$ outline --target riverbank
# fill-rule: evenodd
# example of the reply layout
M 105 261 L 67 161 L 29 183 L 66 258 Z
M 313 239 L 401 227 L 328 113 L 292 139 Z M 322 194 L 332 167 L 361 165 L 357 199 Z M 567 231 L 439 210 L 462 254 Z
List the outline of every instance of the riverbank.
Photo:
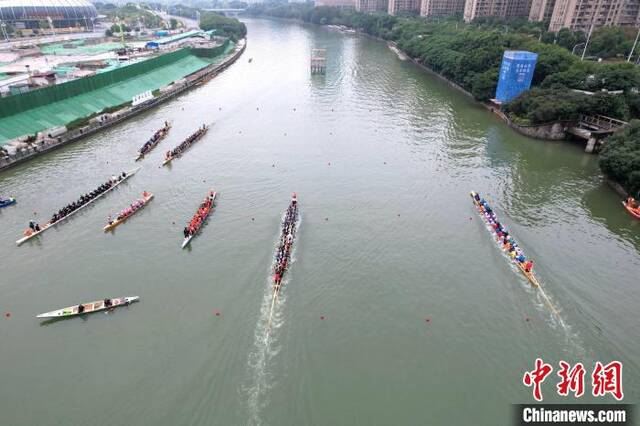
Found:
M 491 103 L 478 101 L 471 93 L 458 84 L 432 69 L 417 59 L 411 57 L 408 53 L 403 51 L 396 43 L 368 35 L 366 36 L 386 42 L 388 47 L 398 56 L 400 60 L 408 60 L 430 74 L 435 76 L 440 79 L 453 89 L 473 99 L 485 108 L 503 121 L 511 128 L 521 134 L 532 138 L 547 141 L 558 141 L 566 139 L 566 130 L 574 122 L 570 121 L 560 121 L 536 125 L 523 126 L 514 122 L 501 110 L 499 106 Z
M 151 99 L 136 106 L 125 106 L 113 112 L 93 117 L 87 125 L 55 135 L 48 134 L 10 155 L 0 158 L 0 171 L 1 171 L 59 147 L 79 140 L 113 126 L 150 109 L 173 98 L 194 87 L 204 83 L 226 69 L 240 57 L 246 48 L 246 39 L 242 39 L 236 45 L 228 57 L 220 63 L 209 65 L 186 76 L 181 80 L 159 89 L 159 93 Z

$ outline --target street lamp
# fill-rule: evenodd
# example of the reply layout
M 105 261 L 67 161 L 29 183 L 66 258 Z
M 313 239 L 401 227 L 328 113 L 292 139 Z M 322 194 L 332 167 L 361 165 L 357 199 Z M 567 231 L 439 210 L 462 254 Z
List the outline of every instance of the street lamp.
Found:
M 630 62 L 632 56 L 634 52 L 640 36 L 640 29 L 639 29 L 635 39 L 634 43 L 627 59 L 627 62 Z

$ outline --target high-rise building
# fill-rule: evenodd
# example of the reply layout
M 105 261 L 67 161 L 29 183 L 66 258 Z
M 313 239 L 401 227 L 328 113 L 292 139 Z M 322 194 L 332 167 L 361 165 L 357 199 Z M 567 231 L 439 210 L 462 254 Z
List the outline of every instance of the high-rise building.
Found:
M 388 0 L 355 0 L 355 7 L 357 11 L 365 13 L 382 12 L 386 12 L 388 9 Z
M 421 0 L 420 15 L 424 17 L 437 16 L 450 16 L 464 13 L 465 4 L 465 0 Z
M 594 29 L 604 26 L 638 26 L 640 23 L 640 2 L 637 0 L 556 0 L 549 26 L 549 31 L 557 32 L 562 28 L 568 28 L 572 30 L 581 30 L 587 33 L 593 27 Z
M 494 16 L 499 17 L 528 17 L 530 12 L 531 0 L 467 0 L 465 4 L 464 13 L 464 21 L 469 22 L 479 17 L 490 17 Z
M 315 6 L 337 7 L 343 9 L 355 9 L 355 0 L 315 0 Z
M 388 0 L 388 13 L 391 15 L 396 15 L 402 12 L 418 12 L 420 8 L 420 0 Z
M 529 21 L 544 22 L 549 22 L 551 18 L 554 8 L 556 0 L 532 0 L 529 16 Z

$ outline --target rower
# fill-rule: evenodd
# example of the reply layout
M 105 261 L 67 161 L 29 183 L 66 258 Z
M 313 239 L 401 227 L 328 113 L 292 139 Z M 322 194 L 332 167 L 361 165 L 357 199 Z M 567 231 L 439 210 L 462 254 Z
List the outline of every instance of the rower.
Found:
M 533 265 L 533 261 L 530 260 L 526 262 L 524 266 L 526 272 L 529 273 L 532 271 Z
M 113 222 L 111 215 L 108 215 L 107 221 L 110 226 Z
M 480 202 L 480 197 L 478 193 L 475 193 L 474 198 L 477 201 L 475 202 Z
M 112 302 L 111 299 L 107 299 L 109 298 L 103 300 L 104 304 L 104 305 L 106 308 L 110 308 L 112 306 Z
M 77 309 L 78 313 L 79 314 L 83 313 L 85 309 L 83 305 L 81 304 L 79 304 Z

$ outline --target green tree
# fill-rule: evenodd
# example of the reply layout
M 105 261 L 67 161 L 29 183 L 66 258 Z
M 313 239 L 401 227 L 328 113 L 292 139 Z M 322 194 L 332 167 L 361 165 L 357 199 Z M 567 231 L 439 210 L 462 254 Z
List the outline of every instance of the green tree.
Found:
M 170 17 L 170 26 L 171 30 L 175 30 L 178 26 L 178 20 L 172 17 L 171 19 Z
M 627 38 L 624 30 L 620 27 L 611 27 L 607 26 L 599 29 L 593 33 L 587 49 L 587 55 L 591 56 L 595 56 L 603 58 L 611 58 L 619 55 L 623 55 L 630 50 L 632 41 Z
M 217 35 L 225 36 L 235 40 L 245 37 L 247 30 L 245 24 L 236 19 L 223 16 L 213 12 L 203 12 L 200 16 L 200 28 L 206 31 L 215 30 Z
M 601 169 L 606 175 L 622 185 L 626 190 L 635 196 L 640 190 L 640 120 L 633 120 L 627 128 L 619 131 L 606 139 L 600 153 L 599 160 L 599 165 Z

